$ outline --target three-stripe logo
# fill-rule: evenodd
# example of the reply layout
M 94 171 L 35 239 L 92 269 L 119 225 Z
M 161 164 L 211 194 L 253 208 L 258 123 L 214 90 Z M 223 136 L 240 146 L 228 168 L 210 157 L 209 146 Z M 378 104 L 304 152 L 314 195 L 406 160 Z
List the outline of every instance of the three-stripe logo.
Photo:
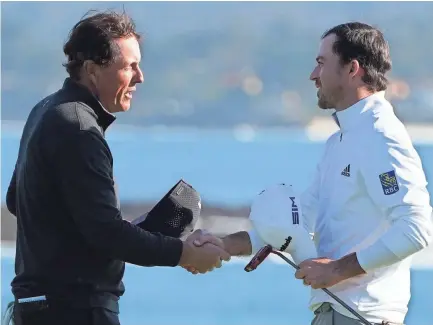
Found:
M 350 177 L 350 163 L 349 165 L 345 167 L 345 168 L 341 173 L 341 175 L 348 177 Z

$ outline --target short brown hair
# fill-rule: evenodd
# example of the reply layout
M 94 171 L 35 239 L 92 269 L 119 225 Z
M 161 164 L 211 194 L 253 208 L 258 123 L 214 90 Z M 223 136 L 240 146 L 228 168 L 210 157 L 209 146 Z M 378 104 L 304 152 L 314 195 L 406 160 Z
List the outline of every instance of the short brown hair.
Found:
M 388 82 L 385 74 L 392 69 L 392 64 L 390 56 L 390 51 L 388 43 L 385 39 L 383 33 L 378 29 L 365 23 L 355 22 L 351 22 L 336 26 L 327 31 L 323 34 L 322 39 L 334 33 L 337 39 L 333 46 L 333 50 L 340 58 L 342 64 L 346 64 L 355 59 L 365 71 L 363 78 L 369 89 L 373 91 L 381 91 L 386 90 Z
M 64 45 L 63 50 L 68 59 L 67 63 L 63 64 L 72 79 L 80 80 L 80 70 L 85 60 L 93 60 L 97 65 L 106 66 L 113 62 L 118 54 L 118 48 L 114 40 L 133 36 L 139 41 L 141 36 L 137 33 L 134 21 L 124 12 L 118 13 L 112 11 L 108 11 L 97 13 L 90 15 L 93 11 L 89 11 L 71 30 L 68 41 Z

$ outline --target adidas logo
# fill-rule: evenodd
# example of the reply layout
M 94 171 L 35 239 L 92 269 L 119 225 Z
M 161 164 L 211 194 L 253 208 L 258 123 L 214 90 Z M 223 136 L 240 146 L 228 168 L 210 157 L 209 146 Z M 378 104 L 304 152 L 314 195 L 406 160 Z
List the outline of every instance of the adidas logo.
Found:
M 341 175 L 348 177 L 350 177 L 350 163 L 341 173 Z

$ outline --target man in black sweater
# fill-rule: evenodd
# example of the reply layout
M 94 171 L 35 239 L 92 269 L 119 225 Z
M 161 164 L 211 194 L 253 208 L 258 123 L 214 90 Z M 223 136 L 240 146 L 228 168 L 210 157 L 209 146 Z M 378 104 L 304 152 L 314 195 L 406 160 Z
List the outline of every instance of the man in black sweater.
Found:
M 220 266 L 222 260 L 229 260 L 229 254 L 213 244 L 197 248 L 192 242 L 201 235 L 199 231 L 184 240 L 145 231 L 122 218 L 113 177 L 113 158 L 105 138 L 105 131 L 115 120 L 113 113 L 128 111 L 137 84 L 144 82 L 139 65 L 141 58 L 139 43 L 140 38 L 131 19 L 124 14 L 106 12 L 87 17 L 75 25 L 63 50 L 69 61 L 65 65 L 70 76 L 59 91 L 45 98 L 32 109 L 23 131 L 17 162 L 7 194 L 7 208 L 17 217 L 16 276 L 12 282 L 12 290 L 15 297 L 15 325 L 52 324 L 110 325 L 119 323 L 118 299 L 124 292 L 122 279 L 126 262 L 142 266 L 194 267 L 204 273 Z

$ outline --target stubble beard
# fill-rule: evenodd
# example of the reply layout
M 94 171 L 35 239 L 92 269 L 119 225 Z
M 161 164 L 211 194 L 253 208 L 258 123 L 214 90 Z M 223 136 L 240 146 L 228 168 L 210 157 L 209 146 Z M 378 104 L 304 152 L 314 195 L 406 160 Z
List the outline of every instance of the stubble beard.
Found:
M 331 107 L 330 103 L 328 102 L 325 96 L 321 93 L 320 94 L 320 89 L 317 94 L 318 100 L 318 107 L 325 110 L 328 109 L 332 108 Z

